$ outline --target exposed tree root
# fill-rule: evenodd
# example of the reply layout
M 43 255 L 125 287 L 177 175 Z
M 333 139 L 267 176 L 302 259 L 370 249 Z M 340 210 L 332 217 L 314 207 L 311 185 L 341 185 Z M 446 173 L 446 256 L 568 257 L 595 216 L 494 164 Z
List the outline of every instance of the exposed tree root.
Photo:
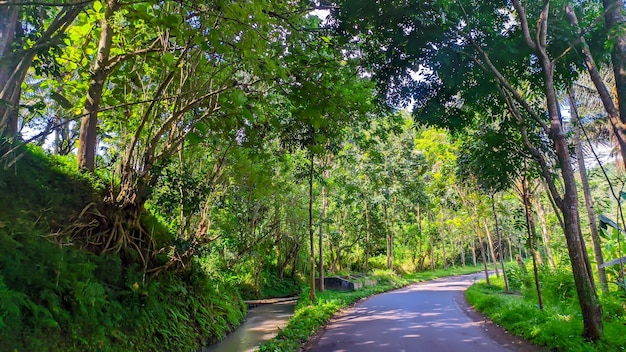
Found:
M 124 259 L 134 261 L 136 260 L 146 268 L 154 245 L 152 237 L 143 227 L 141 223 L 141 208 L 135 204 L 127 204 L 123 207 L 118 206 L 107 200 L 99 203 L 89 203 L 80 213 L 71 225 L 63 231 L 53 235 L 56 241 L 60 240 L 74 244 L 98 254 L 114 252 L 126 254 Z

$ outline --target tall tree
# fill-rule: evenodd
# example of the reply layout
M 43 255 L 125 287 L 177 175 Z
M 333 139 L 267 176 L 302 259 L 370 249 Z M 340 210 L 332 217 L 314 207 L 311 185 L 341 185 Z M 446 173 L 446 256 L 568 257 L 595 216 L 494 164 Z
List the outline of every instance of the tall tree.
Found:
M 585 207 L 586 207 L 595 259 L 599 284 L 603 292 L 608 292 L 608 284 L 605 270 L 602 265 L 604 263 L 596 219 L 596 215 L 594 211 L 593 201 L 589 184 L 581 140 L 581 122 L 579 116 L 573 91 L 571 88 L 568 92 L 568 102 L 570 106 L 570 112 L 572 120 L 574 124 L 574 144 L 579 173 L 585 201 Z
M 481 125 L 480 118 L 475 122 L 476 126 L 465 134 L 463 146 L 460 150 L 459 166 L 457 171 L 462 179 L 476 179 L 480 189 L 490 195 L 491 208 L 496 234 L 498 253 L 497 260 L 494 252 L 490 234 L 485 222 L 485 227 L 488 235 L 494 263 L 499 260 L 504 279 L 506 290 L 509 290 L 507 275 L 504 266 L 504 248 L 495 203 L 495 193 L 503 191 L 511 186 L 515 178 L 519 173 L 519 163 L 515 161 L 527 157 L 519 147 L 519 135 L 515 133 L 515 128 L 507 124 L 506 120 L 500 121 L 496 119 L 491 125 Z M 482 113 L 477 111 L 477 117 Z M 496 267 L 496 274 L 499 272 Z
M 304 31 L 297 35 L 289 47 L 284 64 L 287 68 L 289 78 L 281 81 L 279 87 L 289 102 L 290 113 L 277 119 L 281 141 L 289 148 L 305 149 L 309 155 L 309 218 L 310 264 L 310 301 L 315 299 L 315 264 L 313 218 L 313 184 L 315 176 L 315 159 L 333 154 L 338 150 L 343 136 L 348 127 L 356 127 L 367 122 L 368 114 L 371 109 L 371 85 L 365 80 L 360 78 L 357 73 L 354 60 L 345 59 L 339 47 L 328 37 L 315 35 L 316 31 Z M 311 19 L 304 24 L 311 29 L 319 28 L 319 21 Z
M 78 156 L 78 162 L 80 167 L 93 172 L 95 168 L 95 161 L 97 138 L 98 112 L 99 111 L 105 82 L 112 69 L 110 62 L 114 32 L 113 17 L 120 7 L 120 2 L 116 0 L 108 0 L 104 2 L 104 13 L 99 20 L 100 34 L 98 41 L 94 63 L 90 71 L 89 85 L 80 130 Z
M 50 49 L 59 45 L 66 31 L 76 17 L 91 1 L 71 1 L 63 2 L 47 1 L 30 4 L 20 1 L 5 1 L 0 6 L 0 134 L 14 138 L 18 132 L 18 112 L 20 105 L 22 85 L 37 55 L 44 59 L 40 63 L 50 59 L 48 53 Z
M 626 34 L 625 30 L 626 24 L 626 18 L 623 0 L 603 0 L 605 24 L 608 39 L 611 45 L 611 56 L 616 88 L 618 99 L 618 105 L 621 125 L 626 125 Z M 626 164 L 626 158 L 622 161 Z
M 608 116 L 609 121 L 620 148 L 622 164 L 626 162 L 626 117 L 624 117 L 626 112 L 623 108 L 621 102 L 626 103 L 626 101 L 618 101 L 617 105 L 613 100 L 608 85 L 603 79 L 598 66 L 589 46 L 582 30 L 580 27 L 577 14 L 572 5 L 568 3 L 565 9 L 566 14 L 572 26 L 579 34 L 580 48 L 589 77 L 596 88 L 601 101 Z M 626 98 L 626 74 L 623 70 L 626 63 L 624 56 L 626 53 L 626 35 L 611 31 L 609 38 L 614 40 L 614 46 L 611 57 L 614 61 L 614 67 L 616 87 L 618 92 L 618 100 L 622 98 L 619 92 L 622 91 L 623 98 Z M 617 24 L 621 21 L 624 25 L 623 10 L 623 2 L 621 1 L 604 1 L 606 9 L 605 16 L 606 24 L 617 27 Z M 621 3 L 622 11 L 616 11 L 615 6 Z M 608 2 L 614 2 L 609 7 Z

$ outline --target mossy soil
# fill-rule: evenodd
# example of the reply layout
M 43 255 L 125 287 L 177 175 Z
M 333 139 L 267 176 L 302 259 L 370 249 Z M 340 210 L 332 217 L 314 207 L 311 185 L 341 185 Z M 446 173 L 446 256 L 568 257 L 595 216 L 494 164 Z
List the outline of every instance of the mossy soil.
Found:
M 97 254 L 81 248 L 69 238 L 59 235 L 80 213 L 89 203 L 101 200 L 109 181 L 104 177 L 78 171 L 71 157 L 54 157 L 35 147 L 21 148 L 0 164 L 0 171 L 0 351 L 174 351 L 195 351 L 198 347 L 217 341 L 242 321 L 245 313 L 245 306 L 237 289 L 208 276 L 196 263 L 185 271 L 176 273 L 165 272 L 156 277 L 146 274 L 145 267 L 120 258 L 119 253 Z M 172 236 L 161 232 L 161 240 L 166 241 Z

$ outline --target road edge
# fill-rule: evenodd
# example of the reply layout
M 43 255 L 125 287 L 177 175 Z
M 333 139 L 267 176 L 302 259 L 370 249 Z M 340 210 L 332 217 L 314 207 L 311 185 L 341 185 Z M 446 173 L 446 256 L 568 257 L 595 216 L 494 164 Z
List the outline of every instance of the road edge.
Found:
M 511 334 L 505 329 L 494 322 L 486 316 L 474 308 L 467 299 L 466 295 L 467 289 L 459 292 L 455 298 L 455 302 L 460 310 L 472 321 L 478 323 L 481 328 L 486 332 L 484 333 L 501 345 L 509 349 L 514 352 L 538 352 L 549 351 L 544 348 L 534 345 L 518 336 Z

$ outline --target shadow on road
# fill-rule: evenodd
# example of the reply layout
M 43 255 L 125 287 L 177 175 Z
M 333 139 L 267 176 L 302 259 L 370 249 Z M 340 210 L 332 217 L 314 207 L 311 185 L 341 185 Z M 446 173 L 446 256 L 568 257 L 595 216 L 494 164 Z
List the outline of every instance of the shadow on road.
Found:
M 326 329 L 309 350 L 322 352 L 333 351 L 350 352 L 389 351 L 468 351 L 490 352 L 511 351 L 535 351 L 534 347 L 517 348 L 515 341 L 503 341 L 486 332 L 493 327 L 486 325 L 481 319 L 475 320 L 466 315 L 467 309 L 463 293 L 479 276 L 475 274 L 441 279 L 409 286 L 405 288 L 372 297 L 360 303 L 333 319 Z

